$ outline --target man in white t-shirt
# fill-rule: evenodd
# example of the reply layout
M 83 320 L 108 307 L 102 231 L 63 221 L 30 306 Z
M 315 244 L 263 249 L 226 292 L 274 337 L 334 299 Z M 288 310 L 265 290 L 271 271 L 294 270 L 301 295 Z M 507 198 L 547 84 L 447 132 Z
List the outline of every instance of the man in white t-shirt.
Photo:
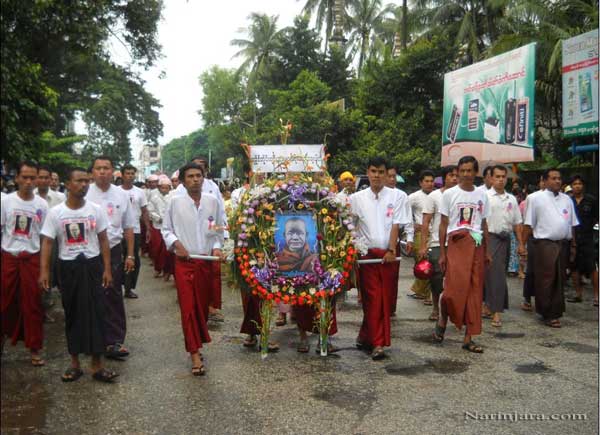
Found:
M 560 191 L 562 180 L 560 170 L 553 168 L 544 171 L 543 178 L 545 185 L 545 190 L 527 199 L 523 240 L 520 246 L 521 251 L 525 250 L 525 244 L 531 235 L 533 235 L 532 245 L 533 255 L 533 277 L 535 293 L 535 311 L 542 316 L 545 324 L 553 328 L 561 328 L 560 318 L 565 310 L 564 291 L 564 284 L 566 277 L 566 268 L 569 261 L 574 259 L 576 251 L 576 243 L 574 235 L 574 227 L 579 225 L 572 199 Z
M 221 267 L 219 262 L 213 262 L 210 266 L 214 268 L 212 276 L 213 280 L 211 284 L 211 295 L 209 305 L 209 320 L 217 322 L 224 322 L 224 317 L 221 312 L 222 300 Z M 220 204 L 222 212 L 222 217 L 223 222 L 227 222 L 227 218 L 225 210 L 225 205 L 221 193 L 217 184 L 207 177 L 209 173 L 208 160 L 202 156 L 196 156 L 191 159 L 191 162 L 201 167 L 206 175 L 203 180 L 202 189 L 202 193 L 208 193 L 216 197 Z M 187 191 L 182 180 L 178 187 L 172 191 L 172 196 L 181 195 L 186 195 Z M 228 229 L 224 229 L 224 235 L 225 239 L 229 238 Z
M 43 329 L 44 311 L 42 305 L 42 292 L 37 283 L 40 267 L 40 232 L 48 211 L 47 203 L 33 193 L 38 172 L 38 166 L 32 162 L 18 163 L 16 179 L 18 190 L 2 198 L 0 209 L 2 264 L 0 300 L 1 337 L 2 345 L 7 337 L 14 346 L 19 339 L 24 339 L 24 344 L 31 352 L 31 363 L 35 366 L 41 366 L 45 364 L 39 353 L 43 345 Z
M 423 170 L 419 176 L 419 184 L 421 189 L 409 195 L 408 200 L 411 210 L 414 232 L 414 241 L 416 249 L 414 253 L 415 261 L 419 261 L 418 256 L 418 249 L 421 243 L 421 227 L 423 219 L 423 208 L 427 200 L 428 196 L 433 190 L 435 176 L 431 170 Z M 424 305 L 432 305 L 430 281 L 428 280 L 415 279 L 410 289 L 413 293 L 412 297 L 423 300 Z
M 50 189 L 51 177 L 52 172 L 48 167 L 43 165 L 39 167 L 37 180 L 36 181 L 36 188 L 34 191 L 34 193 L 46 201 L 49 209 L 65 201 L 66 197 L 62 192 Z
M 491 325 L 498 328 L 502 325 L 500 316 L 503 311 L 508 308 L 508 286 L 506 280 L 506 268 L 510 246 L 511 233 L 515 233 L 520 245 L 522 236 L 522 216 L 516 198 L 505 190 L 508 172 L 506 167 L 501 165 L 492 166 L 492 188 L 487 193 L 490 205 L 490 215 L 487 221 L 490 245 L 488 250 L 492 258 L 491 262 L 486 271 L 484 290 L 484 316 L 492 318 Z
M 444 290 L 440 299 L 440 316 L 433 337 L 439 344 L 443 341 L 448 318 L 460 329 L 466 325 L 463 349 L 475 353 L 483 353 L 483 348 L 472 341 L 472 336 L 481 334 L 482 324 L 481 313 L 485 265 L 490 259 L 487 250 L 489 246 L 487 223 L 489 215 L 489 202 L 486 193 L 475 188 L 473 183 L 478 170 L 478 161 L 472 156 L 463 156 L 458 163 L 459 184 L 443 192 L 440 212 L 442 216 L 439 231 L 440 255 L 439 264 L 445 275 Z
M 410 223 L 406 194 L 396 189 L 391 189 L 385 186 L 387 176 L 388 164 L 382 157 L 375 157 L 368 160 L 367 171 L 370 187 L 350 196 L 350 206 L 357 224 L 357 234 L 369 248 L 365 259 L 381 259 L 381 263 L 360 265 L 360 289 L 362 296 L 363 320 L 357 340 L 357 348 L 372 349 L 372 358 L 377 361 L 385 357 L 383 347 L 391 345 L 391 322 L 392 298 L 397 295 L 398 265 L 396 259 L 399 228 Z
M 94 180 L 87 192 L 86 199 L 101 206 L 108 216 L 109 224 L 107 231 L 111 253 L 111 263 L 113 286 L 105 289 L 106 299 L 106 332 L 107 350 L 106 357 L 111 358 L 121 358 L 129 355 L 129 351 L 123 345 L 126 334 L 126 318 L 122 287 L 123 279 L 123 272 L 129 273 L 135 270 L 134 243 L 133 229 L 135 225 L 135 217 L 128 194 L 118 187 L 111 184 L 113 177 L 113 166 L 112 159 L 107 156 L 100 156 L 95 158 L 92 164 L 92 172 Z M 124 263 L 121 243 L 124 238 L 127 243 L 127 252 Z
M 403 232 L 406 236 L 406 251 L 408 255 L 411 255 L 414 237 L 414 226 L 412 220 L 410 205 L 408 199 L 408 195 L 403 191 L 396 187 L 399 176 L 396 168 L 392 166 L 387 168 L 387 175 L 385 183 L 385 186 L 399 193 L 398 200 L 404 208 L 403 213 L 410 217 L 406 224 L 399 226 L 399 236 L 396 251 L 397 256 L 401 255 L 400 243 Z M 391 303 L 390 315 L 395 318 L 396 312 L 399 281 L 399 263 L 394 263 L 393 266 L 397 268 L 396 273 L 396 284 L 391 291 L 393 291 Z
M 482 175 L 483 175 L 483 184 L 477 187 L 476 189 L 485 192 L 489 191 L 492 187 L 493 182 L 492 175 L 492 171 L 493 165 L 490 165 L 485 168 Z
M 36 183 L 37 186 L 34 193 L 46 201 L 49 209 L 65 201 L 66 197 L 62 192 L 53 190 L 50 187 L 52 180 L 51 176 L 52 172 L 48 167 L 43 165 L 39 167 Z M 57 247 L 55 246 L 52 252 L 51 266 L 51 274 L 52 288 L 54 288 L 58 286 L 56 265 L 57 267 Z M 44 291 L 44 305 L 53 306 L 54 304 L 51 293 L 52 290 Z M 45 321 L 51 323 L 55 322 L 46 309 L 45 316 Z
M 167 249 L 175 251 L 175 280 L 181 313 L 181 318 L 186 351 L 190 353 L 192 364 L 192 374 L 199 377 L 205 373 L 203 362 L 199 351 L 203 344 L 211 341 L 206 323 L 211 294 L 204 285 L 214 282 L 213 276 L 214 270 L 210 261 L 190 258 L 190 255 L 206 255 L 220 256 L 224 240 L 223 231 L 225 224 L 220 203 L 215 196 L 202 191 L 204 172 L 203 168 L 191 162 L 180 169 L 180 178 L 186 189 L 186 194 L 173 197 L 167 207 L 163 222 L 162 233 Z
M 102 355 L 105 351 L 105 301 L 104 288 L 111 287 L 112 279 L 110 263 L 110 250 L 107 234 L 108 218 L 100 206 L 84 199 L 87 192 L 90 180 L 86 170 L 82 168 L 73 168 L 68 171 L 65 185 L 69 194 L 67 201 L 53 208 L 46 219 L 42 231 L 43 238 L 41 260 L 40 287 L 45 288 L 49 287 L 50 254 L 55 243 L 58 247 L 61 298 L 65 315 L 65 328 L 68 352 L 71 357 L 71 365 L 60 378 L 65 382 L 75 381 L 83 375 L 78 354 L 91 354 L 92 378 L 104 382 L 110 382 L 119 375 L 103 367 Z
M 439 318 L 439 302 L 440 296 L 443 290 L 443 273 L 439 264 L 440 251 L 439 234 L 439 230 L 441 219 L 441 210 L 443 192 L 457 185 L 457 169 L 455 165 L 450 165 L 442 168 L 442 172 L 441 176 L 444 184 L 441 188 L 430 193 L 423 207 L 423 219 L 421 227 L 421 234 L 420 247 L 418 255 L 419 260 L 426 258 L 432 263 L 433 270 L 433 274 L 429 281 L 430 281 L 432 296 L 432 312 L 428 319 L 436 322 Z
M 133 208 L 135 219 L 133 231 L 134 233 L 134 260 L 135 270 L 129 273 L 125 273 L 124 284 L 125 292 L 124 297 L 135 299 L 139 297 L 135 292 L 141 264 L 140 259 L 141 235 L 141 227 L 142 221 L 146 229 L 150 227 L 149 217 L 147 209 L 148 202 L 144 191 L 133 185 L 137 172 L 136 168 L 129 164 L 122 167 L 122 174 L 123 184 L 119 187 L 128 194 L 130 200 L 130 204 Z M 122 250 L 127 251 L 124 245 Z

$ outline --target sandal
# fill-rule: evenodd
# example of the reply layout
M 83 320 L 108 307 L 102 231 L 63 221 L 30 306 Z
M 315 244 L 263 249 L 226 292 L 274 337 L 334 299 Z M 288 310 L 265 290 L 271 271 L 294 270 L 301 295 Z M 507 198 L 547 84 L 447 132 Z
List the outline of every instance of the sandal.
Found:
M 428 306 L 432 306 L 433 304 L 432 300 L 430 299 L 426 299 L 423 301 L 423 305 Z
M 429 317 L 428 316 L 428 320 L 433 321 L 438 321 L 439 319 L 439 314 L 437 313 L 431 313 Z
M 444 327 L 443 327 L 438 324 L 440 323 L 436 324 L 435 330 L 433 333 L 433 340 L 438 343 L 442 343 L 444 341 L 444 337 L 446 329 L 445 325 Z
M 559 319 L 552 319 L 550 320 L 545 320 L 544 323 L 545 325 L 550 327 L 553 328 L 561 328 L 561 324 Z
M 520 306 L 520 307 L 523 311 L 527 311 L 530 312 L 533 310 L 532 305 L 531 303 L 526 302 L 522 302 Z
M 576 297 L 567 298 L 567 302 L 574 303 L 579 303 L 583 302 L 583 301 L 582 297 L 578 296 L 574 296 Z
M 79 368 L 70 367 L 70 368 L 66 370 L 64 374 L 60 377 L 63 382 L 72 382 L 76 381 L 83 375 L 83 371 Z
M 385 354 L 383 349 L 384 348 L 378 347 L 373 351 L 371 356 L 373 360 L 381 360 L 385 358 Z
M 106 358 L 121 361 L 123 361 L 123 358 L 127 357 L 129 355 L 129 351 L 123 346 L 120 344 L 114 344 L 116 345 L 112 345 L 108 346 L 105 355 Z
M 112 383 L 112 381 L 120 375 L 115 372 L 104 368 L 102 368 L 95 372 L 94 372 L 92 376 L 94 380 L 106 383 Z
M 206 372 L 204 366 L 202 365 L 200 366 L 193 366 L 191 370 L 192 375 L 195 376 L 201 376 L 205 375 Z
M 496 321 L 497 320 L 492 320 L 491 325 L 491 326 L 496 327 L 500 327 L 502 326 L 502 322 L 500 320 Z
M 593 305 L 594 307 L 598 307 L 599 306 L 599 302 L 598 300 L 594 300 Z
M 267 346 L 267 349 L 268 353 L 275 353 L 279 351 L 280 349 L 279 345 L 278 344 L 273 342 L 269 342 Z M 259 351 L 261 350 L 261 346 L 259 346 Z
M 253 337 L 247 337 L 243 342 L 243 346 L 246 347 L 250 348 L 251 347 L 255 347 L 258 341 L 257 341 L 256 337 L 252 336 Z
M 301 340 L 297 346 L 297 352 L 302 353 L 308 353 L 310 349 L 310 344 L 309 346 L 308 340 Z
M 468 341 L 470 342 L 463 344 L 462 349 L 466 350 L 472 353 L 483 353 L 483 348 L 472 341 Z
M 287 323 L 287 316 L 284 314 L 277 317 L 275 324 L 277 326 L 285 326 Z
M 45 365 L 45 360 L 38 356 L 32 356 L 31 358 L 31 362 L 34 367 L 40 367 Z
M 328 343 L 327 346 L 327 353 L 330 354 L 336 353 L 340 351 L 340 348 L 330 343 Z M 315 350 L 315 353 L 320 354 L 321 347 L 319 342 Z
M 420 300 L 424 299 L 424 297 L 419 295 L 415 293 L 411 293 L 413 294 L 408 294 L 406 295 L 414 299 Z

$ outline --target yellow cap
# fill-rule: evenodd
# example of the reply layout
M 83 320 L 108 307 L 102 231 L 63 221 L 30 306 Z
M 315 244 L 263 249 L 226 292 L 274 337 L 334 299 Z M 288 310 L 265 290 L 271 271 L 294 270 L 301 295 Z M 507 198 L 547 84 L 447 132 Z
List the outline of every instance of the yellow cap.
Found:
M 347 171 L 345 171 L 339 176 L 339 180 L 342 181 L 346 179 L 354 179 L 354 177 L 351 172 Z

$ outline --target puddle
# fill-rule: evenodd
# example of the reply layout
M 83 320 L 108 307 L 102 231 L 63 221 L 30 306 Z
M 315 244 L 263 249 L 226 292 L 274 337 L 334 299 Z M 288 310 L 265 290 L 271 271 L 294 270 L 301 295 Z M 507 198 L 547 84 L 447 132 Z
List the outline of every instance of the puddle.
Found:
M 525 335 L 525 333 L 511 333 L 499 332 L 494 335 L 494 337 L 499 339 L 518 338 L 523 338 Z
M 589 345 L 571 342 L 564 342 L 566 343 L 562 343 L 562 346 L 568 349 L 578 353 L 587 354 L 598 353 L 598 347 L 593 346 Z
M 361 420 L 369 413 L 373 405 L 376 401 L 376 396 L 373 392 L 368 390 L 363 386 L 324 385 L 321 385 L 322 390 L 314 393 L 311 397 L 337 407 L 358 415 Z
M 526 374 L 552 373 L 556 371 L 548 367 L 544 363 L 540 361 L 541 362 L 537 362 L 529 364 L 522 364 L 516 365 L 515 371 L 519 373 Z
M 395 363 L 385 366 L 386 371 L 389 375 L 398 376 L 396 375 L 405 376 L 418 375 L 430 371 L 439 374 L 456 374 L 465 372 L 468 368 L 469 364 L 464 362 L 448 359 L 428 359 L 419 364 L 407 364 Z

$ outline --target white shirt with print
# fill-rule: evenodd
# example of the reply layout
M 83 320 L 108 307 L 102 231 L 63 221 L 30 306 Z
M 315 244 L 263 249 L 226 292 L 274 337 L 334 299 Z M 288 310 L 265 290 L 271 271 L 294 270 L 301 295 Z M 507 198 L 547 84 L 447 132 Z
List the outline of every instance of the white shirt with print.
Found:
M 34 195 L 32 199 L 27 201 L 20 198 L 17 192 L 14 192 L 5 196 L 1 199 L 0 210 L 0 220 L 2 235 L 1 247 L 3 251 L 9 252 L 15 256 L 22 252 L 35 253 L 40 252 L 40 232 L 48 211 L 48 206 L 45 200 L 39 197 Z
M 91 184 L 85 199 L 101 206 L 106 213 L 109 221 L 109 226 L 107 231 L 110 247 L 112 248 L 121 242 L 123 238 L 123 229 L 135 228 L 135 217 L 132 205 L 131 207 L 129 196 L 120 188 L 111 184 L 107 191 L 103 191 L 95 184 Z
M 444 191 L 442 198 L 442 204 L 440 210 L 441 214 L 448 217 L 449 222 L 447 234 L 457 231 L 465 229 L 478 233 L 482 233 L 482 220 L 489 218 L 489 201 L 486 191 L 479 189 L 475 189 L 471 191 L 464 190 L 458 185 Z
M 142 208 L 148 206 L 148 200 L 143 190 L 135 186 L 130 189 L 124 189 L 122 185 L 120 188 L 129 196 L 130 202 L 133 208 L 135 218 L 134 231 L 135 234 L 141 234 L 141 225 L 140 221 L 142 214 Z
M 65 260 L 74 260 L 78 255 L 82 254 L 87 258 L 92 258 L 100 255 L 100 247 L 97 235 L 108 228 L 108 219 L 105 212 L 100 206 L 89 201 L 86 201 L 82 208 L 74 209 L 69 208 L 65 202 L 51 209 L 42 230 L 42 235 L 56 240 L 58 244 L 58 254 L 60 259 Z

